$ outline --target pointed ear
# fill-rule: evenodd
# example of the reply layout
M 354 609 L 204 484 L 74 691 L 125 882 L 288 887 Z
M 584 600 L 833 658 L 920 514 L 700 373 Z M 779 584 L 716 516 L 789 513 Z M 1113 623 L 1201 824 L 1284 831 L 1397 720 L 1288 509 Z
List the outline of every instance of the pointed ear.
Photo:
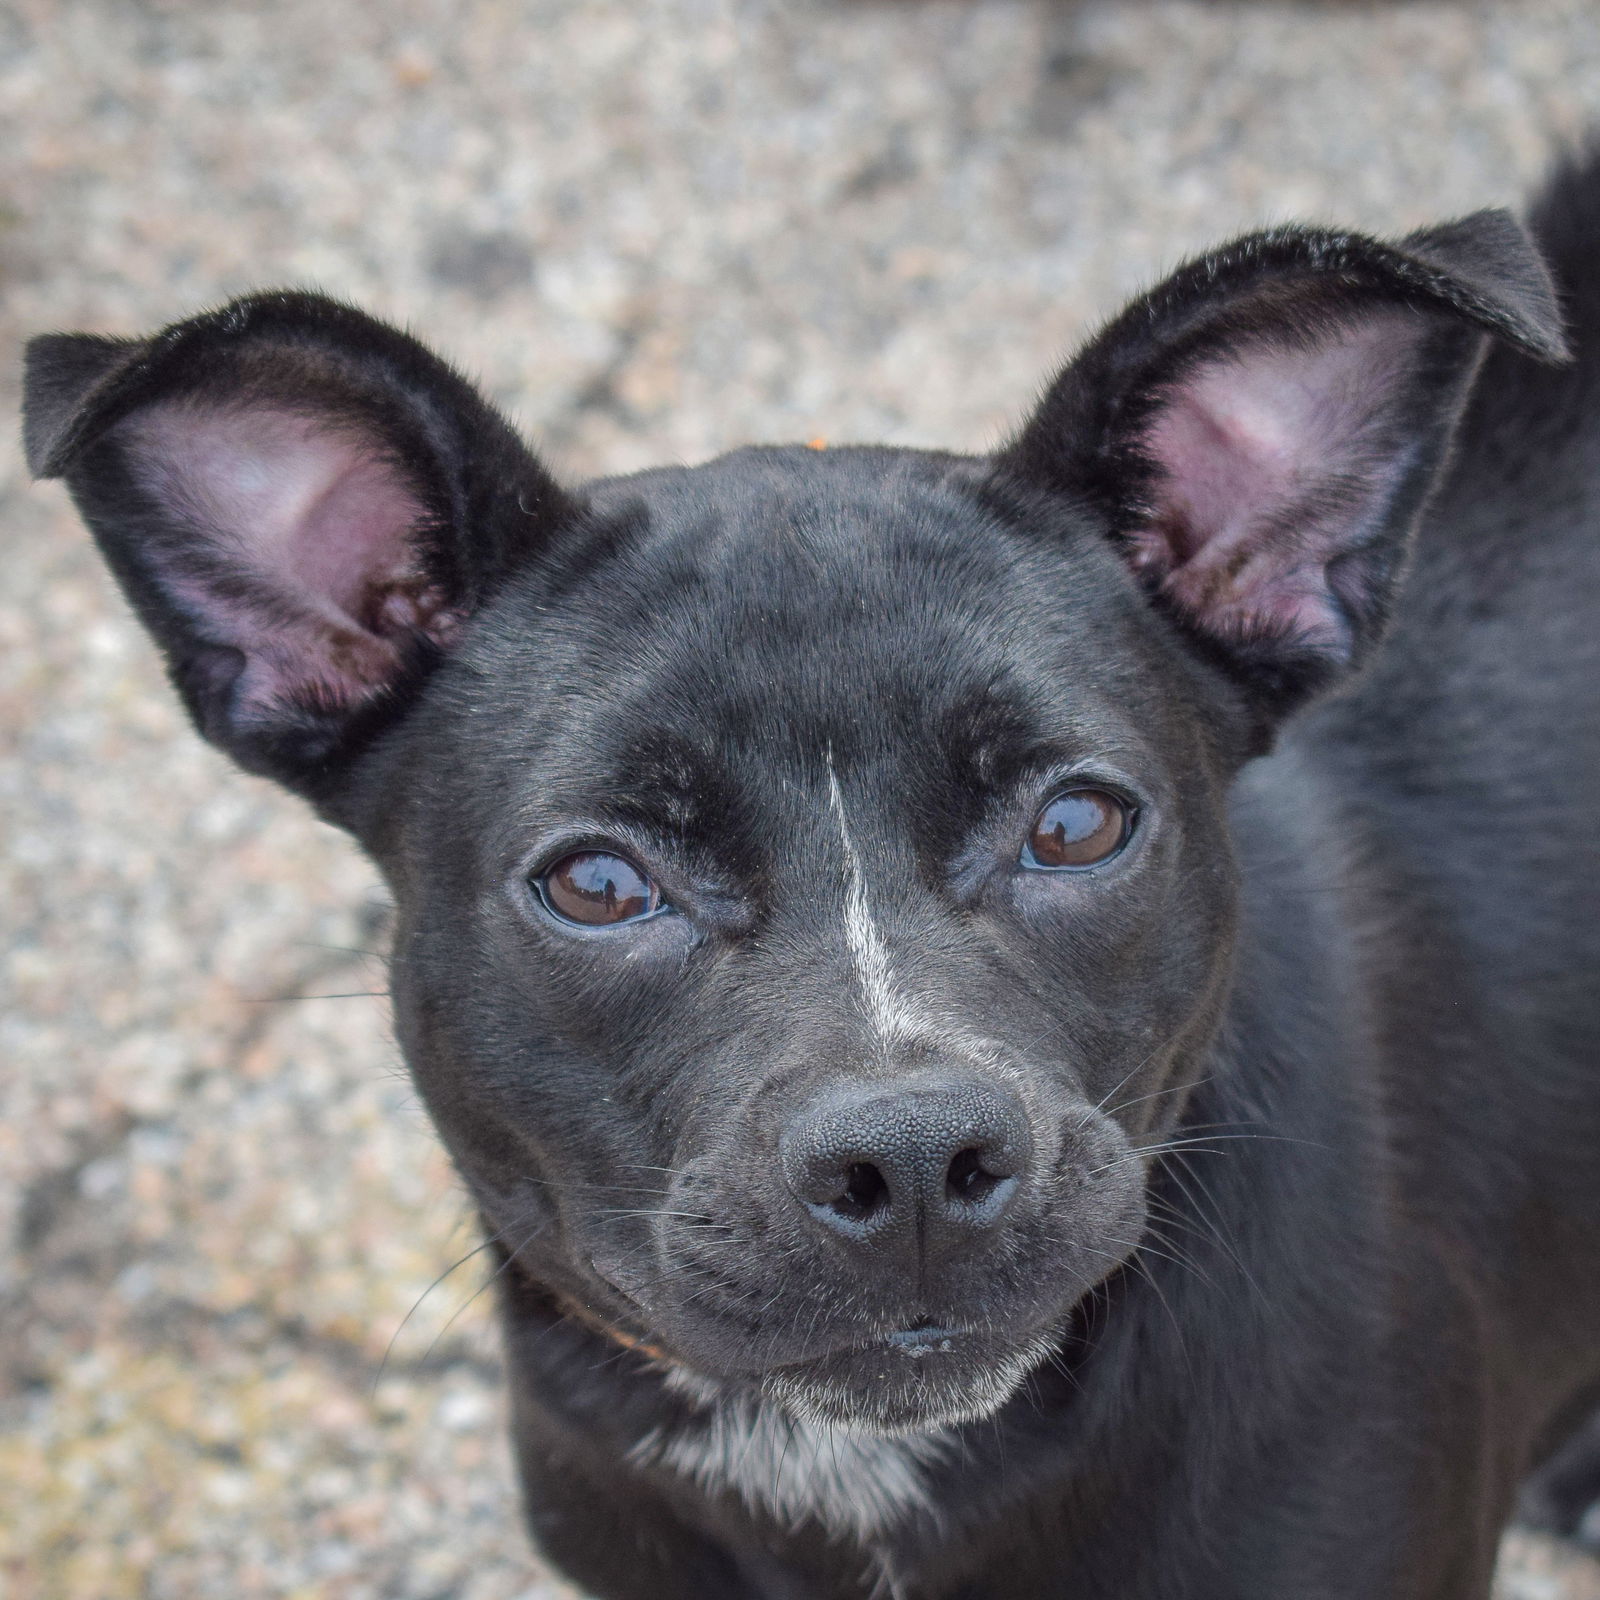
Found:
M 200 730 L 249 770 L 271 776 L 316 800 L 334 791 L 354 754 L 404 711 L 428 672 L 449 651 L 464 620 L 571 515 L 566 498 L 501 417 L 454 371 L 410 337 L 330 299 L 295 292 L 252 295 L 141 342 L 51 334 L 28 346 L 24 442 L 35 475 L 65 478 L 107 561 L 167 657 L 173 679 Z
M 1505 212 L 1485 212 L 1387 244 L 1345 233 L 1292 228 L 1247 237 L 1189 264 L 1111 323 L 1060 375 L 1032 419 L 1000 459 L 1003 470 L 1097 513 L 1156 603 L 1203 654 L 1233 675 L 1267 721 L 1366 657 L 1388 621 L 1411 530 L 1442 461 L 1487 333 L 1552 362 L 1565 352 L 1550 278 L 1521 227 Z

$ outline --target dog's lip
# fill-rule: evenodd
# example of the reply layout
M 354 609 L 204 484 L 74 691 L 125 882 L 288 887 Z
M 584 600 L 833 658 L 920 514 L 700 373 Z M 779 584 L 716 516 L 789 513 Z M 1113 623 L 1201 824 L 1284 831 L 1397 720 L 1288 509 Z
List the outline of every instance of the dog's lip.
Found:
M 898 1350 L 915 1360 L 929 1355 L 954 1353 L 957 1342 L 965 1330 L 958 1327 L 948 1327 L 928 1322 L 925 1322 L 888 1333 L 880 1342 Z
M 832 1347 L 777 1365 L 799 1369 L 815 1363 L 891 1350 L 916 1361 L 929 1356 L 954 1354 L 970 1330 L 959 1325 L 948 1325 L 925 1318 L 885 1332 L 859 1334 Z M 587 1262 L 595 1277 L 619 1298 L 635 1326 L 649 1331 L 644 1335 L 671 1350 L 672 1340 L 660 1332 L 649 1308 L 617 1280 L 617 1276 L 591 1254 Z
M 764 1392 L 792 1414 L 888 1436 L 948 1427 L 987 1417 L 1009 1400 L 1033 1368 L 1048 1358 L 1060 1335 L 1043 1327 L 1030 1336 L 1008 1337 L 983 1324 L 957 1329 L 923 1324 L 881 1332 L 868 1342 L 768 1368 L 761 1380 Z
M 892 1353 L 916 1360 L 931 1356 L 968 1354 L 974 1343 L 971 1329 L 957 1325 L 946 1325 L 923 1321 L 887 1331 L 858 1336 L 795 1359 L 777 1363 L 774 1369 L 800 1371 L 832 1362 Z

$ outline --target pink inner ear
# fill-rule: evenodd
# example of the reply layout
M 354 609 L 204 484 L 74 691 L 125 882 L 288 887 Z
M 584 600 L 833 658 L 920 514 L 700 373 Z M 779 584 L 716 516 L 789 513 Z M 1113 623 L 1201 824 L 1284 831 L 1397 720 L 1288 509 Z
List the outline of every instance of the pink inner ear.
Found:
M 263 706 L 290 698 L 345 705 L 381 689 L 400 671 L 406 637 L 421 633 L 442 643 L 455 622 L 422 576 L 413 537 L 427 510 L 399 469 L 353 427 L 271 407 L 216 408 L 173 401 L 151 407 L 123 424 L 122 433 L 141 482 L 183 530 L 183 537 L 152 543 L 150 550 L 170 595 L 191 611 L 207 636 L 240 648 L 248 659 L 240 690 L 243 700 Z
M 1408 451 L 1392 437 L 1395 406 L 1402 396 L 1421 325 L 1413 313 L 1393 310 L 1335 330 L 1304 346 L 1258 344 L 1190 369 L 1167 393 L 1143 443 L 1161 471 L 1152 519 L 1132 534 L 1133 562 L 1158 578 L 1164 591 L 1212 632 L 1225 636 L 1291 636 L 1309 644 L 1343 645 L 1348 630 L 1327 582 L 1328 567 L 1342 554 L 1361 545 L 1402 480 Z

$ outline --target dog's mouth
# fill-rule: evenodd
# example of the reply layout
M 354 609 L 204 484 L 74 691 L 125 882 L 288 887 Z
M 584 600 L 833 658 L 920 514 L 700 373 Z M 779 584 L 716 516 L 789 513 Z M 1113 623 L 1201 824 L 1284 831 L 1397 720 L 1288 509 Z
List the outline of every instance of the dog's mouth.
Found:
M 1061 1329 L 1042 1329 L 1022 1337 L 1007 1337 L 985 1330 L 927 1324 L 896 1330 L 864 1344 L 772 1368 L 761 1377 L 762 1392 L 796 1418 L 865 1432 L 895 1434 L 945 1427 L 988 1417 L 1008 1401 L 1035 1368 L 1052 1356 L 1061 1340 Z
M 940 1354 L 953 1354 L 958 1340 L 962 1337 L 964 1329 L 948 1328 L 925 1322 L 915 1326 L 889 1333 L 882 1342 L 913 1359 Z
M 639 1316 L 624 1323 L 603 1317 L 564 1296 L 552 1296 L 558 1315 L 575 1320 L 673 1375 L 678 1386 L 706 1401 L 730 1390 L 756 1390 L 794 1418 L 863 1433 L 893 1435 L 932 1430 L 983 1419 L 1002 1407 L 1042 1362 L 1061 1359 L 1062 1344 L 1072 1342 L 1068 1325 L 1054 1325 L 1019 1334 L 925 1319 L 860 1338 L 854 1342 L 736 1377 L 706 1375 L 658 1334 L 641 1331 L 649 1325 L 638 1302 L 617 1291 Z
M 818 1318 L 807 1328 L 803 1304 L 752 1319 L 737 1315 L 756 1293 L 739 1284 L 728 1308 L 707 1303 L 704 1296 L 688 1318 L 676 1304 L 651 1305 L 651 1295 L 635 1293 L 628 1260 L 597 1251 L 588 1257 L 589 1276 L 607 1291 L 584 1304 L 562 1299 L 562 1311 L 672 1376 L 675 1388 L 700 1400 L 759 1395 L 796 1420 L 863 1433 L 893 1435 L 942 1429 L 991 1417 L 1045 1364 L 1069 1374 L 1088 1347 L 1087 1276 L 1062 1272 L 1026 1298 L 1001 1290 L 946 1295 L 942 1305 L 883 1305 L 864 1315 Z

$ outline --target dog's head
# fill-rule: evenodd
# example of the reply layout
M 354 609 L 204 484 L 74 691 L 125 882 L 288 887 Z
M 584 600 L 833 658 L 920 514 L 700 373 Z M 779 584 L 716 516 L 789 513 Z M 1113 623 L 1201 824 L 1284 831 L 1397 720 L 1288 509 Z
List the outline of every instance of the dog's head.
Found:
M 878 449 L 766 449 L 565 491 L 462 379 L 407 337 L 316 296 L 260 294 L 141 342 L 53 335 L 31 348 L 26 436 L 35 471 L 65 476 L 204 735 L 352 829 L 384 868 L 399 906 L 393 989 L 404 1048 L 432 1112 L 503 1247 L 560 1305 L 641 1336 L 703 1380 L 762 1389 L 798 1413 L 890 1431 L 983 1415 L 1006 1398 L 1092 1289 L 1138 1245 L 1147 1166 L 1201 1067 L 1227 988 L 1236 897 L 1226 792 L 1287 711 L 1369 655 L 1388 615 L 1410 528 L 1436 474 L 1485 332 L 1549 357 L 1560 350 L 1547 281 L 1516 225 L 1489 213 L 1390 245 L 1299 229 L 1253 237 L 1192 264 L 1118 318 L 1061 374 L 1014 444 L 989 459 Z

